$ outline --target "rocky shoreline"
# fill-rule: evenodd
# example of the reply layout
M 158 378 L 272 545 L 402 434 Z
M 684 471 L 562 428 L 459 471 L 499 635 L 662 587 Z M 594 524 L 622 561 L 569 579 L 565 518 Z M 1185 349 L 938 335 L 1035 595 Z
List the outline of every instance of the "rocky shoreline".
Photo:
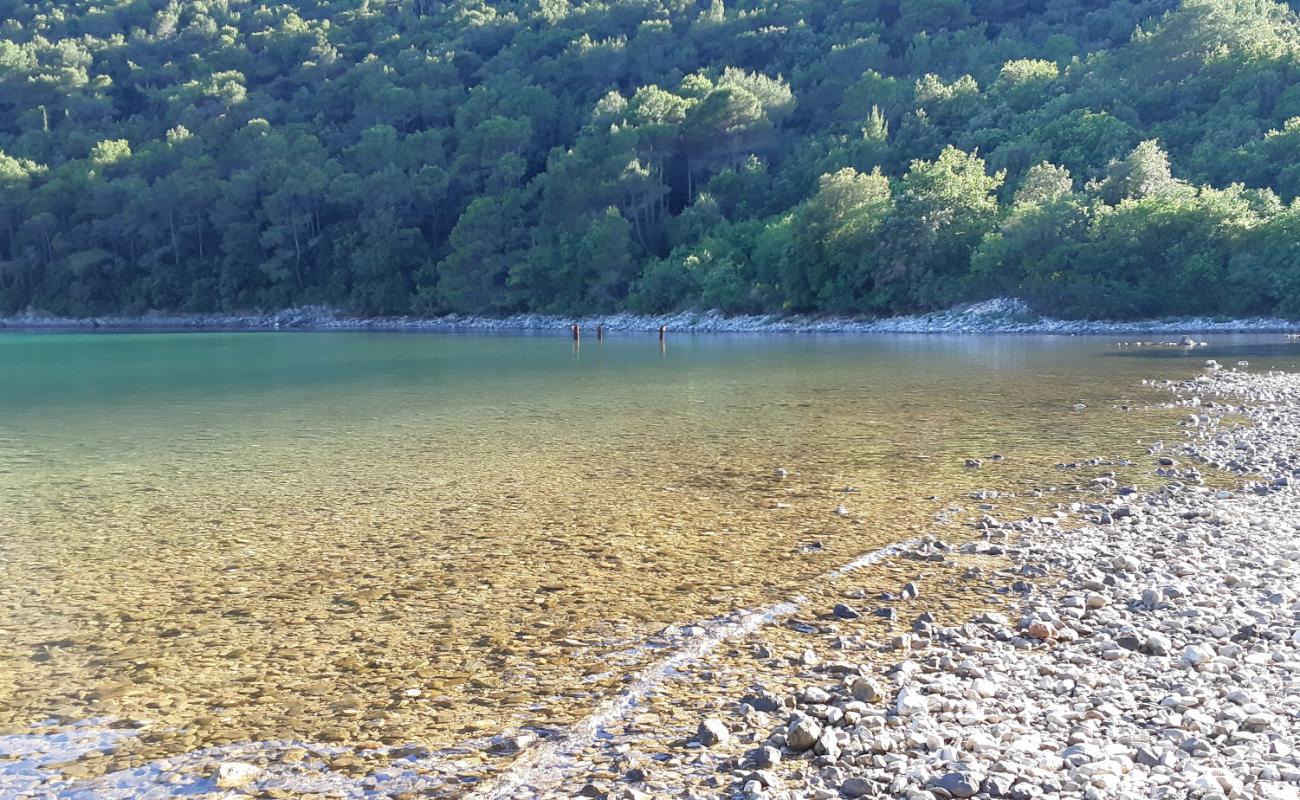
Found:
M 748 740 L 725 770 L 729 791 L 748 798 L 898 797 L 919 800 L 954 798 L 1300 798 L 1300 499 L 1291 487 L 1300 468 L 1300 375 L 1227 373 L 1171 385 L 1187 410 L 1188 443 L 1152 454 L 1167 485 L 1146 495 L 1118 491 L 1112 498 L 1059 512 L 1083 514 L 1088 524 L 1063 537 L 1054 520 L 984 521 L 984 542 L 971 542 L 956 551 L 1005 546 L 1015 565 L 1008 590 L 1020 598 L 1014 614 L 987 613 L 960 627 L 935 628 L 922 617 L 911 622 L 911 632 L 875 645 L 862 661 L 842 660 L 813 669 L 821 677 L 788 694 L 739 704 L 733 713 L 703 720 L 696 738 L 701 746 Z M 1239 492 L 1202 486 L 1196 465 L 1225 470 L 1245 481 Z M 1221 418 L 1243 413 L 1254 425 L 1220 427 Z
M 1178 452 L 1159 456 L 1168 485 L 1146 496 L 1122 495 L 1081 509 L 1090 523 L 1067 537 L 1036 520 L 987 526 L 988 541 L 1011 540 L 1023 597 L 1017 615 L 987 614 L 964 626 L 923 633 L 909 656 L 884 665 L 845 665 L 782 703 L 763 746 L 730 774 L 749 797 L 1013 798 L 1300 798 L 1300 498 L 1290 489 L 1300 466 L 1300 376 L 1227 374 L 1176 385 L 1192 437 Z M 1181 460 L 1226 470 L 1246 481 L 1242 493 L 1199 487 L 1176 463 Z M 1219 419 L 1240 412 L 1254 425 L 1221 429 Z
M 971 522 L 975 534 L 949 544 L 929 535 L 868 557 L 835 603 L 821 595 L 806 613 L 755 630 L 738 623 L 734 641 L 711 630 L 684 633 L 719 646 L 699 649 L 699 659 L 669 659 L 664 673 L 692 688 L 687 701 L 666 686 L 629 684 L 627 703 L 616 702 L 616 712 L 569 731 L 519 731 L 445 753 L 409 748 L 381 754 L 383 763 L 350 780 L 333 765 L 343 757 L 322 745 L 259 742 L 196 754 L 86 783 L 49 782 L 38 769 L 28 775 L 32 796 L 134 797 L 167 787 L 195 795 L 240 792 L 256 796 L 547 798 L 579 796 L 624 799 L 731 797 L 760 800 L 884 797 L 930 800 L 953 798 L 1248 798 L 1282 800 L 1300 797 L 1300 498 L 1300 374 L 1218 371 L 1190 381 L 1162 383 L 1184 415 L 1185 441 L 1153 445 L 1148 456 L 1159 487 L 1143 492 L 1103 474 L 1087 480 L 1088 499 L 1061 504 L 1049 516 L 998 520 L 1000 497 L 981 491 Z M 943 594 L 940 575 L 949 575 L 986 610 L 975 616 L 930 600 Z M 929 577 L 907 584 L 876 557 L 922 566 Z M 457 777 L 477 773 L 483 755 L 500 765 L 488 778 Z
M 905 602 L 915 586 L 848 603 L 825 609 L 825 617 L 885 616 L 897 620 L 897 635 L 855 641 L 838 630 L 828 661 L 755 647 L 758 663 L 800 679 L 761 686 L 719 705 L 676 745 L 680 754 L 654 762 L 639 754 L 663 749 L 663 732 L 618 737 L 589 751 L 545 782 L 499 784 L 475 795 L 486 798 L 573 795 L 641 800 L 656 797 L 736 797 L 759 800 L 883 797 L 931 800 L 954 798 L 1252 798 L 1278 800 L 1300 798 L 1300 498 L 1292 487 L 1300 473 L 1300 374 L 1225 372 L 1164 385 L 1177 394 L 1173 406 L 1186 408 L 1186 443 L 1152 446 L 1151 463 L 1163 486 L 1143 494 L 1101 476 L 1091 482 L 1097 501 L 1062 506 L 1050 517 L 1000 522 L 987 511 L 975 521 L 981 537 L 955 547 L 931 539 L 910 547 L 916 560 L 945 562 L 992 553 L 1010 559 L 992 575 L 970 567 L 963 577 L 1009 599 L 1007 613 L 988 611 L 960 625 L 941 627 L 924 607 Z M 1208 486 L 1205 477 L 1235 477 L 1233 490 Z M 1072 518 L 1083 524 L 1065 534 L 1060 527 Z
M 995 333 L 1074 335 L 1107 334 L 1167 334 L 1204 332 L 1235 333 L 1271 333 L 1300 331 L 1300 321 L 1258 318 L 1230 320 L 1195 318 L 1136 321 L 1066 320 L 1037 315 L 1021 299 L 1001 298 L 955 307 L 942 312 L 875 319 L 797 315 L 727 315 L 717 311 L 694 311 L 660 315 L 615 314 L 577 318 L 539 314 L 520 314 L 503 317 L 456 315 L 427 318 L 403 317 L 356 317 L 323 307 L 288 309 L 272 313 L 227 314 L 186 314 L 152 313 L 144 315 L 68 318 L 32 313 L 0 319 L 0 329 L 142 331 L 224 330 L 410 331 L 445 332 L 566 332 L 574 322 L 589 330 L 599 324 L 614 332 L 653 332 L 665 327 L 672 332 L 697 333 L 897 333 L 944 334 Z

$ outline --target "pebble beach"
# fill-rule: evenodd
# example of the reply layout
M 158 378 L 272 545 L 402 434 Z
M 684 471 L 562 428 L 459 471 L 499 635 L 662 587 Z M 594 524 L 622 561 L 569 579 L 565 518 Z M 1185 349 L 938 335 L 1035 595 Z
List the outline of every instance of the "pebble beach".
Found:
M 1292 490 L 1300 445 L 1300 377 L 1227 373 L 1169 386 L 1188 409 L 1188 441 L 1157 457 L 1168 484 L 1148 495 L 1115 497 L 1075 509 L 1088 523 L 1064 536 L 1039 519 L 988 525 L 989 541 L 1010 541 L 1012 590 L 1022 597 L 1013 614 L 985 613 L 963 626 L 932 630 L 922 622 L 907 654 L 885 643 L 868 662 L 827 664 L 824 677 L 780 699 L 750 753 L 729 774 L 748 797 L 1051 798 L 1291 798 L 1300 796 L 1300 627 L 1300 504 Z M 1198 469 L 1226 470 L 1243 480 L 1240 492 L 1199 487 Z M 1217 422 L 1240 413 L 1253 424 L 1224 430 Z
M 1048 517 L 1005 521 L 982 515 L 979 538 L 956 546 L 932 539 L 905 544 L 902 556 L 933 563 L 991 554 L 1007 559 L 997 570 L 965 569 L 964 578 L 1009 601 L 1003 611 L 985 611 L 959 625 L 940 627 L 916 596 L 926 590 L 913 584 L 826 610 L 830 617 L 882 616 L 896 620 L 896 636 L 856 641 L 838 632 L 827 659 L 750 644 L 778 688 L 756 684 L 727 707 L 725 699 L 677 744 L 688 755 L 646 760 L 639 750 L 660 750 L 658 736 L 628 737 L 609 748 L 593 748 L 543 785 L 517 785 L 481 796 L 541 796 L 810 798 L 881 797 L 933 800 L 952 798 L 1300 798 L 1300 499 L 1293 490 L 1300 450 L 1300 375 L 1221 372 L 1189 381 L 1163 383 L 1186 413 L 1186 441 L 1158 443 L 1149 454 L 1161 488 L 1143 494 L 1097 478 L 1095 502 L 1068 504 Z M 1234 490 L 1205 486 L 1209 472 L 1234 476 Z M 603 782 L 582 782 L 601 763 L 614 765 Z

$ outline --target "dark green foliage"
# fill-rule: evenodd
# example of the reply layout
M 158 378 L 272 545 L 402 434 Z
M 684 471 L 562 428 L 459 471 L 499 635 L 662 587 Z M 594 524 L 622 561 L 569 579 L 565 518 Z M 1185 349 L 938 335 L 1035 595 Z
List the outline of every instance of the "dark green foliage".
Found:
M 244 311 L 317 303 L 365 314 L 662 311 L 693 307 L 748 314 L 786 311 L 875 314 L 922 311 L 996 295 L 1022 295 L 1044 312 L 1086 317 L 1300 313 L 1300 26 L 1290 4 L 1263 0 L 433 0 L 0 0 L 0 313 L 34 310 L 66 314 Z

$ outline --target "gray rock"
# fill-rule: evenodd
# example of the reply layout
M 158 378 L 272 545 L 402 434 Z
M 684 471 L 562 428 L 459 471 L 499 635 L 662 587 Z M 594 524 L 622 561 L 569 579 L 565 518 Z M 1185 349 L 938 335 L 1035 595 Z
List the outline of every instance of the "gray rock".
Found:
M 725 723 L 715 718 L 707 718 L 700 723 L 697 734 L 698 741 L 705 746 L 712 746 L 725 744 L 731 739 L 731 734 Z
M 931 781 L 930 786 L 945 792 L 951 797 L 960 798 L 969 798 L 975 796 L 980 790 L 981 780 L 976 776 L 966 771 L 953 771 L 945 774 Z
M 860 618 L 861 614 L 846 604 L 842 603 L 837 603 L 834 607 L 832 611 L 833 616 L 842 619 L 855 619 Z
M 1201 645 L 1189 645 L 1184 648 L 1181 658 L 1183 662 L 1192 666 L 1199 666 L 1212 660 L 1215 656 L 1214 651 L 1207 646 Z
M 1011 800 L 1034 800 L 1043 794 L 1043 790 L 1032 784 L 1025 782 L 1019 782 L 1014 785 L 1008 795 Z
M 1146 651 L 1155 656 L 1168 656 L 1172 649 L 1172 645 L 1167 637 L 1158 633 L 1149 633 L 1146 639 L 1145 646 Z
M 759 782 L 765 788 L 772 788 L 778 786 L 781 782 L 775 773 L 764 769 L 754 771 L 750 774 L 749 779 Z
M 779 698 L 767 692 L 757 692 L 743 696 L 740 701 L 741 704 L 747 704 L 756 711 L 767 713 L 773 713 L 780 709 L 781 705 Z
M 1145 641 L 1135 633 L 1131 632 L 1120 633 L 1115 639 L 1115 642 L 1121 647 L 1127 650 L 1134 651 L 1141 649 Z
M 882 697 L 880 687 L 874 682 L 868 678 L 860 676 L 854 679 L 850 685 L 850 692 L 852 697 L 856 700 L 869 703 L 878 701 Z
M 826 756 L 830 761 L 834 761 L 839 758 L 840 748 L 835 733 L 830 727 L 824 728 L 822 734 L 813 748 L 817 754 Z
M 787 733 L 787 747 L 793 751 L 798 752 L 809 750 L 816 744 L 822 733 L 822 728 L 816 721 L 808 717 L 801 717 Z
M 997 774 L 986 776 L 981 783 L 980 791 L 990 797 L 996 798 L 1009 797 L 1013 784 L 1013 779 L 1011 775 Z

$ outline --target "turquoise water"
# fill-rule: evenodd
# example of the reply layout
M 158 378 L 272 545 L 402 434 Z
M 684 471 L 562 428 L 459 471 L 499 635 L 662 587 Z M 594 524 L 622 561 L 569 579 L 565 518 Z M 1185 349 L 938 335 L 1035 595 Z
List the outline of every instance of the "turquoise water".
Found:
M 0 641 L 0 726 L 60 715 L 159 718 L 180 728 L 173 748 L 277 736 L 346 742 L 449 741 L 530 721 L 564 721 L 617 688 L 623 655 L 662 626 L 771 603 L 866 550 L 930 529 L 936 512 L 980 489 L 1048 488 L 1066 479 L 1054 464 L 1086 457 L 1138 458 L 1152 439 L 1173 434 L 1175 413 L 1143 408 L 1163 396 L 1140 380 L 1193 375 L 1206 358 L 1290 368 L 1299 351 L 1276 337 L 1216 337 L 1216 348 L 1122 351 L 1110 339 L 1000 336 L 673 336 L 617 335 L 576 348 L 566 337 L 343 333 L 2 334 L 0 341 Z M 970 471 L 963 460 L 995 453 L 1006 458 Z

